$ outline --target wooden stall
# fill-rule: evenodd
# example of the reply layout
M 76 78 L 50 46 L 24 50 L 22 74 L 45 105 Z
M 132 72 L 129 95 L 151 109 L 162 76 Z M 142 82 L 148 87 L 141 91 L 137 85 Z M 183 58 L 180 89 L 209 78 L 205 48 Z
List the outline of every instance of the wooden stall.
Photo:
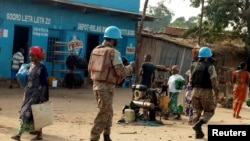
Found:
M 220 88 L 220 96 L 219 103 L 223 106 L 221 107 L 230 108 L 232 107 L 232 92 L 233 88 L 232 79 L 232 73 L 235 69 L 231 67 L 221 66 L 217 68 L 218 81 Z

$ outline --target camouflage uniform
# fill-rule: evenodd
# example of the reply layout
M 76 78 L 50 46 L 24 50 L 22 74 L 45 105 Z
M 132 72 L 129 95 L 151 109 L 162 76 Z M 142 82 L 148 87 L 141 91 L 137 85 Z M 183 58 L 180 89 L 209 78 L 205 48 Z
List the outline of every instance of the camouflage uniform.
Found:
M 219 89 L 217 81 L 217 76 L 214 65 L 209 61 L 208 60 L 203 58 L 197 62 L 194 62 L 191 67 L 191 82 L 193 89 L 192 94 L 192 98 L 193 112 L 194 116 L 193 120 L 196 124 L 192 127 L 195 131 L 195 137 L 196 139 L 200 139 L 204 137 L 204 134 L 202 130 L 202 125 L 206 123 L 213 117 L 215 110 L 217 102 L 217 99 L 214 99 L 218 97 Z M 203 113 L 202 118 L 201 115 L 202 111 Z M 214 89 L 214 94 L 213 92 Z
M 93 89 L 96 100 L 97 101 L 99 110 L 97 115 L 94 121 L 94 124 L 91 130 L 91 132 L 90 139 L 96 141 L 100 140 L 100 134 L 103 132 L 104 135 L 109 135 L 111 134 L 111 130 L 113 114 L 113 106 L 112 108 L 115 85 L 117 84 L 109 83 L 108 83 L 104 81 L 97 81 L 93 80 Z M 120 55 L 119 51 L 115 50 L 114 55 L 115 56 L 109 56 L 113 58 L 113 68 L 118 76 L 123 76 L 123 77 L 131 73 L 133 69 L 130 65 L 126 66 L 126 67 L 122 64 L 122 60 L 119 59 Z M 111 47 L 115 48 L 107 41 L 105 41 L 101 44 L 107 47 Z
M 216 106 L 216 101 L 215 96 L 218 96 L 219 90 L 218 82 L 217 80 L 217 76 L 214 65 L 210 65 L 208 68 L 208 72 L 210 76 L 209 75 L 211 82 L 212 88 L 201 88 L 193 86 L 192 97 L 192 102 L 194 115 L 193 122 L 197 122 L 201 117 L 202 111 L 203 113 L 202 120 L 206 123 L 211 119 L 214 114 Z M 191 67 L 191 71 L 192 73 L 195 71 L 195 67 L 199 68 L 202 62 L 195 62 Z M 214 94 L 213 92 L 214 89 Z

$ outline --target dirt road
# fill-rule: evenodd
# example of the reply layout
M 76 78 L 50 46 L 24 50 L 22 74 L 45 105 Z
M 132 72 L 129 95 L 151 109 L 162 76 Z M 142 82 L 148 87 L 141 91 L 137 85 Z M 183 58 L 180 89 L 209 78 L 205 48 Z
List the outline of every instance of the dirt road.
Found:
M 44 141 L 89 141 L 89 136 L 93 121 L 97 111 L 93 94 L 91 88 L 88 89 L 84 88 L 73 89 L 61 88 L 50 89 L 50 97 L 54 105 L 54 124 L 44 128 Z M 132 90 L 128 88 L 127 89 L 117 88 L 114 100 L 114 115 L 112 131 L 112 136 L 113 141 L 186 141 L 194 141 L 194 132 L 189 124 L 188 126 L 187 118 L 183 115 L 181 120 L 161 120 L 165 125 L 158 126 L 154 126 L 134 124 L 117 124 L 122 115 L 122 107 L 130 102 L 132 93 Z M 0 87 L 0 141 L 11 141 L 10 137 L 17 132 L 19 125 L 18 113 L 22 101 L 23 89 L 14 89 L 2 88 Z M 250 124 L 250 115 L 249 113 L 250 109 L 244 107 L 241 114 L 242 119 L 234 119 L 232 116 L 232 110 L 218 107 L 215 115 L 209 123 L 210 124 Z M 22 141 L 27 141 L 33 137 L 25 132 L 22 137 Z M 207 140 L 207 124 L 202 128 L 206 134 L 203 140 Z

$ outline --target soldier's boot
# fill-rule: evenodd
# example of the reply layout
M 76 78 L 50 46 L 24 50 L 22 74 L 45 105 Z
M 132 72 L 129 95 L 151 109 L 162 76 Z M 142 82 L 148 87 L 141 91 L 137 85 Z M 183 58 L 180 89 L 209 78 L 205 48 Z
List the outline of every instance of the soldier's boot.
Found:
M 193 131 L 194 129 L 196 133 L 196 139 L 200 139 L 204 137 L 204 134 L 201 127 L 204 123 L 204 121 L 203 120 L 199 120 L 193 127 Z
M 103 137 L 104 135 L 104 141 L 112 141 L 110 137 L 110 135 L 105 135 L 104 133 Z

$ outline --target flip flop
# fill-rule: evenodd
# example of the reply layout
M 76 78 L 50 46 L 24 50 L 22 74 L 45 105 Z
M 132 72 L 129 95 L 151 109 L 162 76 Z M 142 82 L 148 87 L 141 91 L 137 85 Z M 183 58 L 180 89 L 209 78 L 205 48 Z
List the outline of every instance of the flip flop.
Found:
M 29 132 L 29 134 L 33 135 L 37 135 L 39 131 L 33 131 Z
M 240 116 L 236 116 L 235 118 L 239 119 L 243 117 Z
M 37 137 L 32 138 L 31 141 L 42 140 L 44 139 L 41 137 L 35 136 Z
M 21 141 L 20 137 L 21 139 L 21 137 L 17 135 L 13 136 L 11 138 L 17 141 Z

